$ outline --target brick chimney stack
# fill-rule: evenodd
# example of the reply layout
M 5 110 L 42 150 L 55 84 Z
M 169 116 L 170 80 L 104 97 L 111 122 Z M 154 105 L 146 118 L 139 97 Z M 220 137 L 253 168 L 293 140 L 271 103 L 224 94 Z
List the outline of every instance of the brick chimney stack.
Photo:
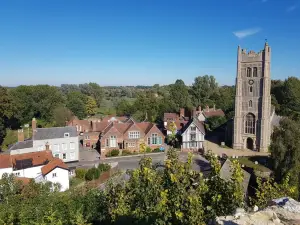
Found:
M 23 129 L 19 129 L 18 132 L 18 142 L 23 142 L 24 140 L 24 134 Z
M 180 117 L 184 117 L 185 115 L 185 109 L 184 108 L 180 108 Z
M 48 141 L 45 145 L 46 150 L 49 151 L 50 149 L 50 147 Z
M 199 105 L 198 110 L 198 112 L 201 112 L 202 110 L 201 105 Z
M 37 127 L 37 122 L 35 118 L 33 118 L 32 121 L 32 136 L 34 136 L 35 131 Z

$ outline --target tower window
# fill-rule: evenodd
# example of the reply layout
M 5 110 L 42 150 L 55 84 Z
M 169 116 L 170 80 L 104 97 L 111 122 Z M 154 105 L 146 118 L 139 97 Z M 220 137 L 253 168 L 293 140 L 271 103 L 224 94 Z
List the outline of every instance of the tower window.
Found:
M 253 114 L 249 113 L 249 115 L 248 113 L 245 119 L 245 133 L 251 134 L 255 134 L 255 116 Z
M 251 68 L 249 66 L 247 69 L 247 77 L 251 77 Z
M 253 87 L 251 85 L 249 88 L 249 92 L 252 93 L 253 91 Z
M 257 67 L 254 67 L 253 70 L 253 77 L 257 77 Z
M 249 107 L 252 108 L 252 100 L 250 100 L 249 103 Z

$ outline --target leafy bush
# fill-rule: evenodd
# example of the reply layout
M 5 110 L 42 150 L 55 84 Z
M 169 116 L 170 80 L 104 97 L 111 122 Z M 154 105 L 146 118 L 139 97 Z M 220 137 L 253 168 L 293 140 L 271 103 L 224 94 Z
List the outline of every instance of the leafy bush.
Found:
M 74 177 L 70 179 L 70 187 L 75 187 L 82 183 L 83 182 L 85 182 L 83 180 L 79 178 Z
M 114 157 L 119 155 L 120 151 L 118 149 L 114 149 L 112 150 L 105 155 L 108 157 Z
M 89 169 L 85 175 L 85 179 L 88 181 L 95 180 L 93 179 L 98 179 L 100 176 L 100 170 L 97 168 L 92 168 L 90 169 Z
M 131 155 L 132 155 L 132 152 L 128 150 L 123 150 L 122 152 L 122 156 Z
M 159 149 L 161 148 L 156 148 L 152 150 L 154 151 L 152 152 L 164 152 Z
M 147 146 L 146 151 L 148 153 L 152 152 L 152 150 L 149 146 L 148 148 Z
M 98 165 L 98 170 L 99 168 L 100 173 L 103 172 L 109 171 L 111 168 L 111 166 L 109 164 L 103 163 Z
M 75 171 L 76 176 L 74 177 L 81 179 L 85 179 L 85 176 L 87 172 L 87 170 L 83 168 L 77 168 Z

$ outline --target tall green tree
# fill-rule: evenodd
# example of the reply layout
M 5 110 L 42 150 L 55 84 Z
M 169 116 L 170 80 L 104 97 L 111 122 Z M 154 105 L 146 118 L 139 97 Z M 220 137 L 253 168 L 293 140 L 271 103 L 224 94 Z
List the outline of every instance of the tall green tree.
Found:
M 80 84 L 79 87 L 82 93 L 85 95 L 93 97 L 96 101 L 98 107 L 100 107 L 102 99 L 103 99 L 104 93 L 103 89 L 96 83 L 86 83 L 84 84 Z
M 60 106 L 56 108 L 55 108 L 53 113 L 53 117 L 55 124 L 55 126 L 65 126 L 66 122 L 66 121 L 70 121 L 73 116 L 73 114 L 69 109 L 64 106 Z
M 280 106 L 279 113 L 285 116 L 289 116 L 291 118 L 296 119 L 300 119 L 300 79 L 299 79 L 295 77 L 290 77 L 287 79 L 282 83 L 279 81 L 273 84 L 272 91 L 277 101 L 277 102 Z M 277 109 L 279 108 L 277 105 Z
M 170 93 L 171 99 L 174 103 L 176 107 L 176 110 L 179 110 L 179 108 L 190 108 L 192 107 L 189 93 L 189 89 L 182 80 L 176 80 L 175 84 L 170 85 Z
M 80 119 L 82 119 L 86 117 L 86 108 L 87 96 L 86 96 L 80 92 L 70 92 L 67 96 L 67 106 L 72 112 L 75 115 Z
M 61 91 L 57 87 L 46 85 L 38 85 L 34 86 L 19 86 L 16 88 L 9 90 L 12 97 L 13 110 L 13 114 L 16 119 L 18 119 L 21 125 L 30 121 L 34 117 L 42 119 L 49 122 L 53 121 L 53 110 L 57 107 L 65 104 L 65 100 L 63 95 Z
M 97 104 L 94 98 L 90 96 L 87 97 L 86 108 L 86 114 L 90 116 L 92 116 L 96 114 L 97 106 Z
M 300 162 L 300 127 L 300 123 L 287 118 L 285 118 L 280 121 L 280 126 L 274 130 L 270 147 L 271 155 L 273 161 L 275 177 L 278 182 L 281 182 L 288 174 L 292 174 L 290 181 L 292 185 L 295 185 L 299 192 Z
M 211 99 L 212 95 L 216 93 L 218 90 L 218 85 L 214 76 L 210 76 L 206 75 L 204 76 L 200 76 L 196 77 L 192 86 L 191 91 L 193 101 L 193 105 L 197 106 L 200 105 L 205 106 L 206 104 L 211 105 L 212 103 Z

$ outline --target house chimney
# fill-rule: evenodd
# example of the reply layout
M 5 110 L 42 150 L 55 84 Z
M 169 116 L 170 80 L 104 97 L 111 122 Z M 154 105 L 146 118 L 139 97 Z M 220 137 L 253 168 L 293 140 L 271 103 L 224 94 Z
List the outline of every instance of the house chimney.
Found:
M 206 105 L 206 111 L 209 112 L 209 107 L 210 106 Z
M 202 110 L 201 105 L 199 105 L 198 110 L 200 113 Z
M 18 132 L 18 142 L 23 142 L 24 140 L 24 134 L 23 129 L 19 129 Z
M 37 122 L 35 118 L 33 118 L 32 121 L 32 136 L 34 136 L 35 131 L 37 127 Z
M 184 117 L 185 115 L 185 109 L 184 108 L 180 108 L 180 117 Z
M 215 107 L 215 103 L 213 106 L 213 110 L 215 111 L 216 110 Z
M 49 151 L 50 149 L 50 147 L 48 141 L 45 145 L 46 150 Z

